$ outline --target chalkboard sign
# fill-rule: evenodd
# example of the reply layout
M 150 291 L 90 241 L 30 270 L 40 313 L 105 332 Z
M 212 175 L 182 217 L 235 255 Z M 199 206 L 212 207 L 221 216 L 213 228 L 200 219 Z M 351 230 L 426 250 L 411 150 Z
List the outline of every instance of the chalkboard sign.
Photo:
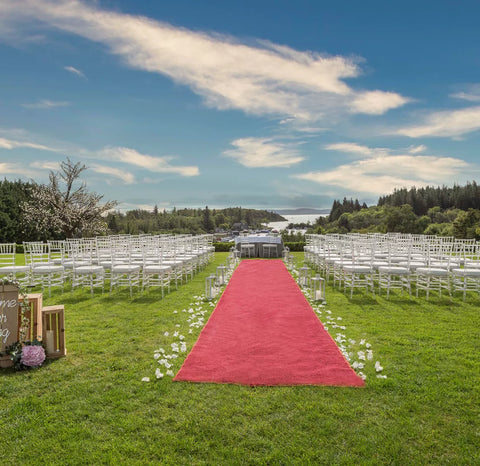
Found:
M 17 287 L 13 285 L 0 285 L 0 352 L 4 352 L 6 348 L 14 343 L 18 340 L 19 312 L 19 291 Z

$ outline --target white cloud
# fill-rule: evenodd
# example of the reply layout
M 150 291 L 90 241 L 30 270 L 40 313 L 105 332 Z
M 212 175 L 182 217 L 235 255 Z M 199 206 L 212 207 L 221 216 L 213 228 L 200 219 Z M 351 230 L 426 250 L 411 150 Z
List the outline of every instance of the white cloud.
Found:
M 418 154 L 424 152 L 428 148 L 424 145 L 419 145 L 417 146 L 411 146 L 408 148 L 408 152 L 411 154 Z
M 8 163 L 0 162 L 0 175 L 8 175 L 13 174 L 21 176 L 33 178 L 37 173 L 36 171 L 29 169 L 31 168 L 20 163 Z
M 328 150 L 333 150 L 343 152 L 356 154 L 363 155 L 369 155 L 367 156 L 373 155 L 374 151 L 370 148 L 366 146 L 361 145 L 354 143 L 337 143 L 333 144 L 330 144 L 324 147 Z
M 329 56 L 307 51 L 301 51 L 265 41 L 258 41 L 253 45 L 248 45 L 233 38 L 217 34 L 196 32 L 152 20 L 144 17 L 128 15 L 100 9 L 93 3 L 88 4 L 77 0 L 58 0 L 54 2 L 45 0 L 18 0 L 2 6 L 4 20 L 8 25 L 12 22 L 27 26 L 30 33 L 37 21 L 106 45 L 130 67 L 165 75 L 177 82 L 188 86 L 205 100 L 207 105 L 220 109 L 239 109 L 247 113 L 261 115 L 287 116 L 302 120 L 314 120 L 326 117 L 334 111 L 379 114 L 408 103 L 408 99 L 396 93 L 377 90 L 357 92 L 345 83 L 343 79 L 357 77 L 361 72 L 356 59 L 339 56 Z
M 56 161 L 37 161 L 30 164 L 31 167 L 42 170 L 47 170 L 56 171 L 60 169 L 60 163 Z
M 0 136 L 0 149 L 4 149 L 11 150 L 18 148 L 28 148 L 40 150 L 51 151 L 56 152 L 57 150 L 44 145 L 23 141 L 18 141 L 10 139 L 2 138 Z
M 414 138 L 421 137 L 457 137 L 470 132 L 476 131 L 480 129 L 480 106 L 457 110 L 441 111 L 433 113 L 427 116 L 424 124 L 402 128 L 397 131 L 397 134 L 403 135 Z
M 173 157 L 156 157 L 149 155 L 142 154 L 133 149 L 122 147 L 110 147 L 112 148 L 107 148 L 98 153 L 103 159 L 125 163 L 146 169 L 152 172 L 163 173 L 176 173 L 182 176 L 189 177 L 199 175 L 199 170 L 197 166 L 179 166 L 171 165 L 170 161 L 174 159 Z
M 234 148 L 223 152 L 224 156 L 231 158 L 235 160 L 242 165 L 252 168 L 267 167 L 289 167 L 299 163 L 305 159 L 300 155 L 298 150 L 295 145 L 285 143 L 277 142 L 269 138 L 241 138 L 230 142 Z
M 464 86 L 464 90 L 455 93 L 450 95 L 450 97 L 471 102 L 480 102 L 480 84 L 471 84 Z
M 451 97 L 472 102 L 480 102 L 480 94 L 475 94 L 464 92 L 456 92 L 458 93 L 451 94 L 450 97 Z
M 458 177 L 465 177 L 473 167 L 465 161 L 457 158 L 426 155 L 394 155 L 387 149 L 371 149 L 369 154 L 366 147 L 364 151 L 368 157 L 349 164 L 342 165 L 328 171 L 315 171 L 294 175 L 294 178 L 311 181 L 316 183 L 336 186 L 350 190 L 378 195 L 391 192 L 396 188 L 404 187 L 449 184 Z
M 355 113 L 362 113 L 375 115 L 379 115 L 383 114 L 389 110 L 402 106 L 411 101 L 411 99 L 402 96 L 396 93 L 376 90 L 374 91 L 369 91 L 358 93 L 351 103 L 351 110 Z
M 133 174 L 122 169 L 117 168 L 98 164 L 93 164 L 88 167 L 94 171 L 101 174 L 105 174 L 110 176 L 122 180 L 126 184 L 131 184 L 135 183 L 135 178 Z
M 70 102 L 64 101 L 55 101 L 44 99 L 34 103 L 26 103 L 22 104 L 23 107 L 31 109 L 50 109 L 59 107 L 63 107 L 70 106 Z
M 69 72 L 83 78 L 86 78 L 85 74 L 83 72 L 76 68 L 72 66 L 65 66 L 64 69 Z

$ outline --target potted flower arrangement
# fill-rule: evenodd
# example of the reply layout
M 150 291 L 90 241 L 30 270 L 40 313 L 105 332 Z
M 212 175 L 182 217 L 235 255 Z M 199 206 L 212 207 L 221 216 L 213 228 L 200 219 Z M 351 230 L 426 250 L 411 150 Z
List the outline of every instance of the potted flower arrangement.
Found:
M 20 327 L 18 330 L 19 340 L 7 346 L 0 352 L 0 356 L 9 356 L 15 369 L 27 369 L 41 366 L 45 360 L 46 356 L 45 350 L 40 340 L 35 339 L 31 341 L 26 339 L 27 331 L 29 324 L 29 320 L 26 315 L 30 305 L 27 298 L 27 294 L 20 283 L 16 281 L 5 279 L 0 279 L 0 286 L 3 291 L 7 287 L 14 287 L 18 290 L 18 294 L 23 296 L 23 300 L 20 304 Z

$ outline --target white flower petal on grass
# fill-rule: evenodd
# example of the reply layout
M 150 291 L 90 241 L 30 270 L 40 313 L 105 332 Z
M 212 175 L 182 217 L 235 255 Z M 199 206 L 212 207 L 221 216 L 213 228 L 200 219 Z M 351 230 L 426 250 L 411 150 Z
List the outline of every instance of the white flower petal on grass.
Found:
M 174 375 L 174 372 L 171 370 L 167 370 L 166 372 L 166 376 L 167 375 L 171 377 L 175 376 Z
M 179 312 L 175 310 L 174 312 L 173 310 L 173 314 L 177 314 Z
M 388 377 L 385 375 L 379 374 L 378 373 L 376 377 L 380 379 L 385 379 Z
M 368 350 L 369 347 L 370 349 L 372 345 L 370 343 L 366 343 L 365 345 Z
M 366 380 L 367 378 L 367 376 L 361 372 L 358 373 L 358 375 L 363 379 L 361 380 Z
M 358 359 L 362 360 L 366 360 L 365 353 L 362 351 L 358 351 L 357 356 L 358 354 Z
M 142 380 L 142 382 L 150 382 L 150 378 L 148 377 L 144 377 L 140 380 Z
M 160 379 L 164 377 L 164 375 L 160 370 L 158 367 L 155 372 L 155 375 L 157 379 Z
M 365 339 L 361 339 L 359 344 L 361 345 L 365 345 L 365 341 L 366 343 Z
M 159 353 L 155 353 L 154 355 L 154 359 L 159 359 L 161 356 L 161 354 Z
M 377 372 L 381 372 L 383 369 L 383 367 L 381 366 L 379 361 L 376 361 L 375 366 L 375 368 Z
M 167 330 L 165 333 L 164 331 L 164 336 L 167 337 L 169 336 L 169 332 Z
M 371 350 L 367 350 L 367 360 L 372 360 L 373 358 L 373 351 Z

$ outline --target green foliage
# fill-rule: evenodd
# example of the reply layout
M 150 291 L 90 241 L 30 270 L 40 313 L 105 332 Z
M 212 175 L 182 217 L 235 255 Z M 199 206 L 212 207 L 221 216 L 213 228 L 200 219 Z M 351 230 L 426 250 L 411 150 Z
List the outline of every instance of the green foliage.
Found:
M 185 233 L 196 234 L 211 233 L 217 228 L 228 230 L 236 223 L 246 223 L 252 228 L 259 228 L 264 224 L 275 221 L 285 221 L 283 217 L 273 212 L 262 210 L 236 208 L 216 209 L 211 210 L 207 207 L 203 209 L 178 209 L 174 208 L 171 212 L 154 210 L 153 212 L 138 209 L 122 213 L 117 211 L 108 213 L 106 219 L 110 234 L 116 234 L 129 233 L 133 234 L 144 233 L 148 234 L 169 233 L 176 233 L 181 234 Z
M 23 203 L 29 201 L 32 196 L 33 184 L 19 180 L 17 181 L 10 181 L 6 180 L 0 181 L 0 242 L 11 242 L 34 241 L 41 237 L 28 221 L 24 221 L 24 213 L 21 207 Z
M 411 205 L 415 214 L 420 216 L 426 214 L 432 208 L 439 207 L 441 211 L 452 209 L 468 210 L 469 209 L 480 209 L 480 188 L 474 181 L 462 187 L 457 185 L 450 187 L 438 187 L 428 186 L 423 188 L 395 189 L 393 194 L 380 197 L 378 201 L 379 206 L 389 205 L 398 207 L 407 204 Z M 438 220 L 434 223 L 441 223 Z
M 292 252 L 303 252 L 306 243 L 303 241 L 292 242 L 286 241 L 288 242 L 284 242 L 284 246 L 288 247 L 291 253 Z
M 215 248 L 215 252 L 229 252 L 230 250 L 234 245 L 234 243 L 230 242 L 217 242 L 213 243 L 213 245 Z
M 453 223 L 453 230 L 455 237 L 464 238 L 474 238 L 479 239 L 480 237 L 477 233 L 477 229 L 480 228 L 480 210 L 470 209 L 468 211 L 459 213 L 459 214 Z

